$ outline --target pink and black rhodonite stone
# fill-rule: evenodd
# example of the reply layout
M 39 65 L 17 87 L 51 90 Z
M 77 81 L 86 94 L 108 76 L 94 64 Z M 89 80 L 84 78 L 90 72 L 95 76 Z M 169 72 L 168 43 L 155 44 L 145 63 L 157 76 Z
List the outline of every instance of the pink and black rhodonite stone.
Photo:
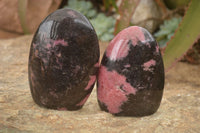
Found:
M 92 90 L 94 86 L 99 65 L 98 61 L 99 59 L 99 46 L 97 36 L 92 26 L 86 17 L 79 13 L 73 10 L 69 9 L 61 9 L 54 12 L 47 17 L 40 25 L 38 29 L 33 38 L 30 50 L 28 70 L 30 87 L 32 96 L 35 102 L 39 105 L 48 108 L 62 110 L 76 110 L 81 108 L 89 97 Z
M 162 98 L 164 85 L 164 70 L 162 58 L 157 43 L 150 33 L 145 29 L 137 26 L 133 26 L 123 30 L 111 41 L 106 50 L 103 57 L 99 71 L 97 86 L 98 101 L 101 109 L 105 111 L 113 114 L 119 116 L 143 116 L 150 115 L 157 111 L 159 107 Z

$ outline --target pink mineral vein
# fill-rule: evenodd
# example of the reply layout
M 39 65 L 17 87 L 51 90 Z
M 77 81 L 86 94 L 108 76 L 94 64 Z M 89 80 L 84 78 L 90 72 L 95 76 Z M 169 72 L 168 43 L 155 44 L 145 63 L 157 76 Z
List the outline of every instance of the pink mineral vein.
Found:
M 68 109 L 65 107 L 60 107 L 62 108 L 57 108 L 57 110 L 62 111 L 64 111 Z
M 127 34 L 129 34 L 127 38 L 131 38 L 133 46 L 136 46 L 139 40 L 140 41 L 142 42 L 146 40 L 145 39 L 144 33 L 143 33 L 141 28 L 136 26 L 131 26 L 133 27 L 130 27 L 129 31 L 130 29 L 129 33 L 127 30 Z
M 86 102 L 90 95 L 90 92 L 84 99 L 79 102 L 81 103 L 76 104 L 76 106 L 80 106 L 84 105 L 85 101 Z
M 53 91 L 50 91 L 49 94 L 55 98 L 59 98 L 57 94 Z
M 65 40 L 64 42 L 64 39 L 60 40 L 62 39 L 58 40 L 55 40 L 53 44 L 54 48 L 56 45 L 68 46 L 68 44 Z
M 125 68 L 128 68 L 132 66 L 129 64 L 124 65 Z
M 75 15 L 74 11 L 69 11 L 67 12 L 70 16 L 75 17 L 76 17 L 76 13 Z
M 159 53 L 159 47 L 157 43 L 156 48 L 156 52 Z
M 51 48 L 51 44 L 47 44 L 46 47 L 49 51 Z
M 96 75 L 92 76 L 88 76 L 90 77 L 90 79 L 85 89 L 83 90 L 87 90 L 90 89 L 91 86 L 95 83 L 96 79 Z
M 122 59 L 127 56 L 129 51 L 129 47 L 128 42 L 131 40 L 133 46 L 136 46 L 139 40 L 140 41 L 145 41 L 145 38 L 144 33 L 143 33 L 141 28 L 136 26 L 132 26 L 130 27 L 125 29 L 119 33 L 117 35 L 110 43 L 106 51 L 106 56 L 113 60 L 113 61 Z
M 36 90 L 35 89 L 35 79 L 36 81 L 35 76 L 33 72 L 31 66 L 30 68 L 30 76 L 32 88 L 33 93 L 35 94 Z
M 99 62 L 98 62 L 93 66 L 95 67 L 99 67 Z
M 122 59 L 127 56 L 129 51 L 128 40 L 122 40 L 124 39 L 119 40 L 117 37 L 112 41 L 111 42 L 108 47 L 106 51 L 106 53 L 107 57 L 109 57 L 112 61 L 113 59 L 113 61 Z
M 136 93 L 136 89 L 131 86 L 127 81 L 126 83 L 126 77 L 122 75 L 121 75 L 115 71 L 107 71 L 107 68 L 103 66 L 100 67 L 100 68 L 98 80 L 98 86 L 97 93 L 98 99 L 100 102 L 105 104 L 110 113 L 118 113 L 122 110 L 120 108 L 122 104 L 128 100 L 127 95 Z
M 148 61 L 143 64 L 144 69 L 142 70 L 147 71 L 151 71 L 153 70 L 149 68 L 152 66 L 155 66 L 156 62 L 156 61 L 152 59 Z
M 149 42 L 147 42 L 146 44 L 150 49 L 151 47 L 151 46 Z

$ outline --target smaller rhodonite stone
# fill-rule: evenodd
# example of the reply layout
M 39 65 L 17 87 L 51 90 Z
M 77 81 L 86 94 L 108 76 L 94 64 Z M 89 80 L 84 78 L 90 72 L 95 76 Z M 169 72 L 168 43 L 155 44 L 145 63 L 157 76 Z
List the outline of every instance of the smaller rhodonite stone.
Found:
M 160 105 L 163 93 L 164 85 L 164 68 L 162 59 L 158 44 L 149 32 L 145 29 L 141 27 L 133 26 L 123 30 L 111 41 L 106 50 L 102 59 L 99 71 L 97 86 L 97 90 L 98 102 L 101 109 L 102 110 L 118 116 L 145 116 L 150 115 L 156 112 Z
M 31 45 L 29 59 L 28 70 L 30 87 L 32 96 L 34 101 L 39 105 L 48 108 L 62 110 L 76 110 L 81 108 L 87 100 L 94 86 L 99 66 L 99 55 L 100 57 L 98 39 L 94 29 L 86 17 L 79 13 L 73 10 L 64 8 L 66 9 L 61 9 L 54 12 L 45 18 L 38 28 L 38 29 L 33 38 Z

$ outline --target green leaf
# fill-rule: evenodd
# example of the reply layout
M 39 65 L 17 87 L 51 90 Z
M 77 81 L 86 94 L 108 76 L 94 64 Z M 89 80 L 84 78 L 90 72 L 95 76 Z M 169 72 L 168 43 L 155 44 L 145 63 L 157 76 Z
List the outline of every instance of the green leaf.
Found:
M 28 1 L 29 0 L 18 0 L 18 12 L 21 26 L 22 26 L 23 31 L 25 34 L 29 34 L 30 33 L 26 23 L 26 12 Z
M 168 45 L 165 50 L 164 53 L 163 57 L 165 69 L 168 70 L 174 63 L 178 61 L 183 54 L 187 52 L 187 51 L 194 43 L 199 37 L 200 35 L 200 23 L 199 25 L 200 19 L 200 4 L 199 0 L 192 0 L 186 13 L 181 23 L 174 36 L 168 43 Z
M 101 39 L 100 37 L 101 41 L 107 41 L 111 40 L 114 36 L 115 35 L 109 34 L 104 33 L 101 37 Z
M 91 10 L 91 11 L 87 13 L 87 17 L 90 18 L 91 18 L 95 17 L 97 13 L 96 10 Z
M 113 32 L 114 32 L 113 28 L 115 24 L 115 20 L 112 16 L 108 17 L 104 14 L 102 13 L 98 13 L 97 15 L 97 11 L 92 7 L 92 3 L 90 1 L 72 0 L 68 0 L 68 5 L 67 7 L 71 8 L 80 12 L 88 18 L 92 24 L 96 32 L 99 39 L 103 41 L 108 41 L 112 39 L 113 37 Z
M 181 20 L 181 18 L 173 18 L 169 20 L 165 20 L 164 22 L 165 23 L 160 26 L 160 30 L 153 35 L 155 36 L 157 41 L 158 41 L 160 47 L 166 47 L 166 43 L 171 39 L 171 36 L 173 36 L 175 31 L 177 28 Z
M 168 39 L 163 39 L 159 41 L 159 47 L 161 48 L 165 48 L 166 46 L 167 41 L 168 43 Z

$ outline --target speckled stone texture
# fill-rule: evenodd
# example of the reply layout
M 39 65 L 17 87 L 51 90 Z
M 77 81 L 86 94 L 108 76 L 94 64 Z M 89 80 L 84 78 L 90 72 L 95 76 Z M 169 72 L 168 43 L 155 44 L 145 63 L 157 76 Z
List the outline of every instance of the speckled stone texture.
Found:
M 116 117 L 110 114 L 100 110 L 97 100 L 96 91 L 96 87 L 95 87 L 83 108 L 77 111 L 60 111 L 42 108 L 35 104 L 31 96 L 28 80 L 28 72 L 27 68 L 28 62 L 27 58 L 29 54 L 29 50 L 32 38 L 32 36 L 25 36 L 7 40 L 0 40 L 0 115 L 0 133 L 43 133 L 170 133 L 199 133 L 200 129 L 200 77 L 199 79 L 200 71 L 200 65 L 192 65 L 185 63 L 177 63 L 170 71 L 166 73 L 165 89 L 163 95 L 162 101 L 157 112 L 152 115 L 144 117 Z M 100 43 L 101 53 L 103 53 L 108 43 Z
M 99 65 L 99 48 L 98 39 L 96 35 L 95 31 L 90 23 L 85 16 L 73 10 L 69 9 L 61 9 L 54 12 L 47 17 L 40 25 L 32 40 L 29 59 L 29 78 L 31 93 L 34 100 L 38 105 L 49 108 L 53 109 L 64 110 L 76 110 L 82 108 L 82 107 L 88 98 L 94 86 Z
M 107 112 L 120 116 L 143 116 L 150 115 L 156 112 L 160 104 L 162 98 L 164 86 L 164 70 L 162 58 L 157 43 L 150 33 L 145 29 L 141 27 L 136 26 L 132 26 L 123 30 L 112 40 L 108 46 L 102 59 L 98 77 L 97 87 L 97 92 L 99 104 L 101 109 Z

